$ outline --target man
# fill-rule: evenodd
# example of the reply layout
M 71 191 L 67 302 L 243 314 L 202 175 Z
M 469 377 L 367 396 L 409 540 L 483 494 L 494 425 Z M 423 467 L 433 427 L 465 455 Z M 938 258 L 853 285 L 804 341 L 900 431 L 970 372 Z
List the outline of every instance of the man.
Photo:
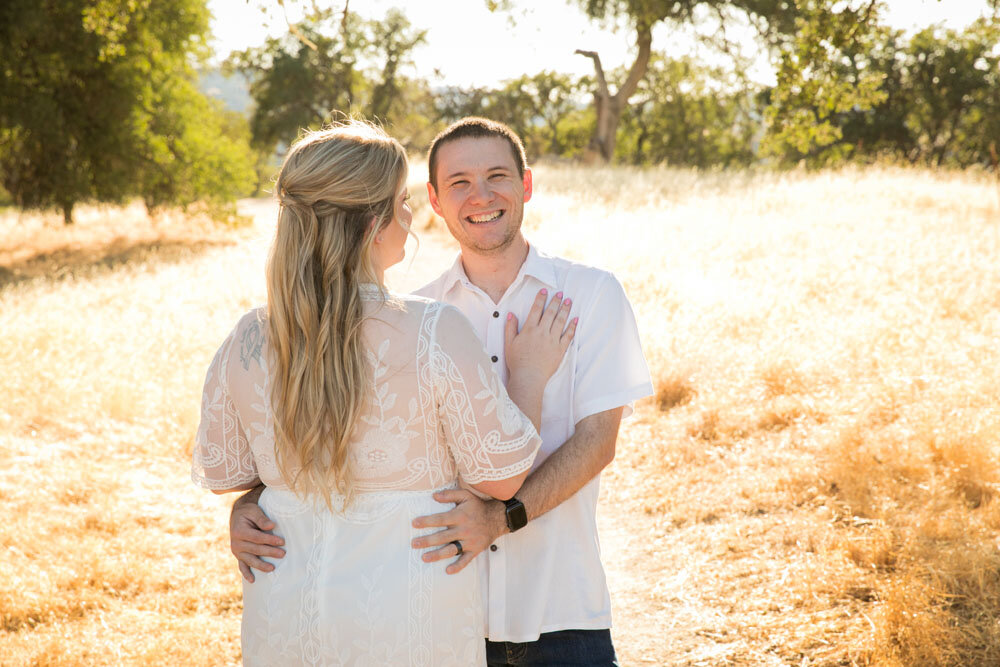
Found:
M 451 268 L 417 294 L 451 303 L 469 318 L 505 381 L 504 328 L 507 313 L 524 318 L 540 288 L 561 299 L 573 299 L 571 316 L 580 317 L 576 337 L 544 393 L 541 435 L 543 443 L 531 474 L 512 501 L 484 501 L 462 489 L 436 493 L 440 502 L 457 503 L 451 511 L 415 519 L 416 528 L 440 527 L 441 531 L 413 540 L 413 548 L 429 549 L 422 558 L 428 562 L 458 557 L 446 570 L 454 574 L 485 551 L 487 650 L 489 665 L 617 665 L 610 635 L 610 599 L 599 555 L 596 516 L 600 472 L 613 458 L 620 421 L 633 401 L 653 393 L 630 305 L 619 282 L 608 272 L 546 255 L 529 245 L 521 231 L 524 204 L 532 197 L 532 178 L 520 139 L 507 126 L 481 118 L 465 118 L 439 134 L 430 147 L 428 192 L 433 210 L 443 218 L 462 251 Z M 254 503 L 259 493 L 250 493 L 234 505 L 230 538 L 244 576 L 252 582 L 250 566 L 267 572 L 273 568 L 258 556 L 282 557 L 281 538 L 261 532 L 275 528 Z

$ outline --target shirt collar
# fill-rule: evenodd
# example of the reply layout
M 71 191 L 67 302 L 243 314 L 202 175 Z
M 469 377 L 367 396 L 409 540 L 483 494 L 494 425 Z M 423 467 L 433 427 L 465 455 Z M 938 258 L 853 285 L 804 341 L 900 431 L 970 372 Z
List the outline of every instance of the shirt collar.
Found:
M 518 276 L 515 280 L 515 284 L 521 276 L 530 276 L 538 280 L 546 286 L 554 289 L 558 286 L 556 273 L 550 257 L 544 253 L 540 253 L 534 244 L 529 244 L 529 252 L 522 266 Z
M 529 243 L 528 253 L 519 271 L 512 284 L 513 287 L 522 281 L 524 277 L 531 276 L 548 287 L 557 288 L 557 279 L 553 265 L 548 256 L 539 252 L 534 244 Z M 445 293 L 459 283 L 465 286 L 472 286 L 468 278 L 461 261 L 461 253 L 458 253 L 451 267 L 445 272 L 443 287 Z

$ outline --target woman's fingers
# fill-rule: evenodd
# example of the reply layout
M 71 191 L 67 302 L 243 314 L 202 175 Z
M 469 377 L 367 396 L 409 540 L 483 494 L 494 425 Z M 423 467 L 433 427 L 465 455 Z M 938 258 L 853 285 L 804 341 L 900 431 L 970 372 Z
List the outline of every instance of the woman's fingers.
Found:
M 576 331 L 579 319 L 578 317 L 574 317 L 569 323 L 559 339 L 564 352 L 569 346 L 575 336 Z
M 544 312 L 548 293 L 544 288 L 538 292 L 525 320 L 524 326 L 537 325 L 540 321 Z
M 548 332 L 552 330 L 554 322 L 561 308 L 563 292 L 557 292 L 549 302 L 542 315 L 539 325 L 543 331 Z
M 511 344 L 518 333 L 518 318 L 512 313 L 508 313 L 505 325 L 505 349 L 510 349 Z
M 555 298 L 552 302 L 556 303 L 556 310 L 550 330 L 557 335 L 561 336 L 565 330 L 568 317 L 572 304 L 572 300 L 567 298 L 557 303 Z

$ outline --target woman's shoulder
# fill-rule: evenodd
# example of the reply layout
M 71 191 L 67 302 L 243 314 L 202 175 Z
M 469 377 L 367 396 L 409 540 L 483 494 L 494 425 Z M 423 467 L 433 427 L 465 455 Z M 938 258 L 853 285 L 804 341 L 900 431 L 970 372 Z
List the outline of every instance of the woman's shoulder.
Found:
M 267 306 L 261 305 L 247 311 L 239 317 L 228 338 L 228 339 L 237 344 L 248 344 L 253 345 L 262 344 L 267 330 Z
M 392 324 L 399 330 L 419 331 L 420 335 L 424 337 L 438 338 L 442 331 L 471 329 L 471 325 L 462 313 L 452 305 L 426 297 L 410 294 L 388 293 L 386 299 L 376 312 L 374 318 Z
M 386 297 L 381 306 L 390 311 L 395 311 L 405 316 L 410 316 L 416 321 L 425 320 L 430 317 L 437 318 L 442 308 L 452 308 L 439 301 L 429 298 L 412 294 L 406 294 L 394 292 L 386 292 Z
M 240 316 L 223 345 L 220 351 L 225 351 L 226 365 L 230 367 L 230 371 L 247 371 L 263 365 L 267 333 L 267 307 L 262 305 L 251 309 Z

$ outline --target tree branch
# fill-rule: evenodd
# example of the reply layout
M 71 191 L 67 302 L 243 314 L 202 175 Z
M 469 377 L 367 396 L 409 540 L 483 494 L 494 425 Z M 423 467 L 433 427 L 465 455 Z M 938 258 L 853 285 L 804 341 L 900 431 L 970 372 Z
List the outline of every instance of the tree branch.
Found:
M 864 10 L 863 16 L 860 16 L 858 20 L 848 33 L 847 38 L 849 40 L 853 39 L 860 27 L 867 24 L 871 18 L 874 10 L 875 10 L 877 0 L 870 0 Z M 860 14 L 861 10 L 857 13 Z
M 292 34 L 302 43 L 314 51 L 318 51 L 317 45 L 306 37 L 298 27 L 290 21 L 287 13 L 287 9 L 283 0 L 277 0 L 279 5 L 282 9 L 282 11 L 290 32 Z
M 579 49 L 574 52 L 576 53 L 592 59 L 594 63 L 598 86 L 599 92 L 603 95 L 610 97 L 610 95 L 598 52 L 592 51 L 586 51 Z
M 619 89 L 615 96 L 615 102 L 623 106 L 636 90 L 647 69 L 651 54 L 651 28 L 647 25 L 638 25 L 637 30 L 637 41 L 639 52 L 634 63 L 630 69 L 628 77 L 625 82 Z

